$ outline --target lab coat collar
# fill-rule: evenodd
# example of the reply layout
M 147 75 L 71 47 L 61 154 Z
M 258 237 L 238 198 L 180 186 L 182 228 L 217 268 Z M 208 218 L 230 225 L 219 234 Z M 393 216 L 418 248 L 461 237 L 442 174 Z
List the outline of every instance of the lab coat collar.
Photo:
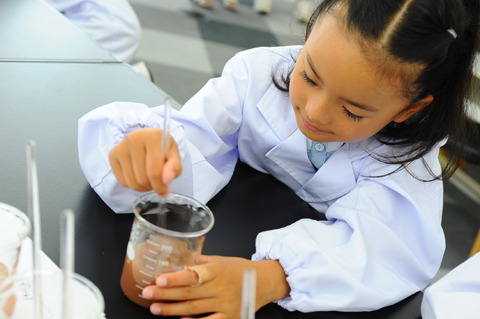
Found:
M 316 172 L 307 155 L 306 138 L 298 128 L 293 110 L 288 95 L 281 92 L 272 85 L 256 106 L 281 141 L 265 155 L 279 166 L 300 184 L 300 188 L 296 190 L 297 195 L 308 202 L 323 202 L 340 197 L 352 190 L 357 185 L 349 153 L 349 144 L 344 145 L 331 156 L 320 169 Z

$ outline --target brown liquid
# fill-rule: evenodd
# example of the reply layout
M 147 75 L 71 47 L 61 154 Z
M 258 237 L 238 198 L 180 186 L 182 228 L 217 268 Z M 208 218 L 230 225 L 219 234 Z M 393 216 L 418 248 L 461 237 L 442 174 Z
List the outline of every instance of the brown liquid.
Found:
M 152 235 L 147 242 L 138 245 L 135 249 L 134 259 L 130 260 L 127 254 L 121 278 L 121 287 L 124 293 L 130 300 L 139 305 L 147 308 L 156 301 L 144 299 L 142 295 L 143 288 L 150 285 L 154 285 L 156 277 L 164 273 L 172 272 L 183 269 L 184 266 L 189 266 L 194 264 L 192 254 L 187 248 L 187 244 L 182 241 Z M 145 259 L 145 256 L 153 260 Z
M 148 286 L 144 283 L 141 287 L 135 279 L 133 273 L 133 266 L 132 268 L 133 262 L 127 257 L 126 257 L 121 279 L 121 286 L 122 290 L 127 297 L 132 301 L 137 304 L 143 307 L 149 308 L 149 306 L 155 301 L 144 299 L 142 293 L 143 287 Z M 153 279 L 151 282 L 153 283 Z

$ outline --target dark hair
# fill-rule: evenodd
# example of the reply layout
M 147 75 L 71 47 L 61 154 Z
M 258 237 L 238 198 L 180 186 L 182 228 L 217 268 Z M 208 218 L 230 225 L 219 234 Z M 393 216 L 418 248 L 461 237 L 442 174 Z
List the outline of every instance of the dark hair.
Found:
M 409 119 L 401 123 L 392 122 L 374 136 L 381 142 L 396 147 L 399 151 L 396 156 L 377 158 L 383 162 L 391 164 L 400 164 L 399 169 L 406 168 L 411 161 L 422 158 L 440 142 L 447 137 L 452 141 L 450 161 L 443 171 L 443 179 L 454 173 L 456 163 L 466 141 L 468 128 L 473 129 L 474 125 L 470 125 L 466 113 L 467 101 L 471 93 L 472 68 L 479 35 L 480 0 L 324 0 L 316 9 L 306 26 L 306 40 L 318 19 L 333 11 L 340 17 L 340 23 L 349 34 L 353 34 L 365 50 L 367 60 L 372 53 L 379 73 L 385 76 L 401 76 L 404 84 L 404 94 L 413 104 L 431 94 L 434 98 L 431 103 Z M 288 93 L 292 69 L 286 74 L 282 74 L 279 79 L 273 76 L 274 83 L 278 89 Z M 395 65 L 415 66 L 415 73 L 407 71 L 397 72 L 390 66 Z M 433 179 L 442 178 L 432 173 Z

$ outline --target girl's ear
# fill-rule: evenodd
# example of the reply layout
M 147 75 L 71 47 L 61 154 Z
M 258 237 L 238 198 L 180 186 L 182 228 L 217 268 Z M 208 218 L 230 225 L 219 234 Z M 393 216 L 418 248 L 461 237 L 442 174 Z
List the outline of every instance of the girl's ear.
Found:
M 411 105 L 403 111 L 396 116 L 393 120 L 394 122 L 399 123 L 400 123 L 406 120 L 410 117 L 418 112 L 430 104 L 433 100 L 434 99 L 432 95 L 428 95 L 428 96 L 422 99 Z

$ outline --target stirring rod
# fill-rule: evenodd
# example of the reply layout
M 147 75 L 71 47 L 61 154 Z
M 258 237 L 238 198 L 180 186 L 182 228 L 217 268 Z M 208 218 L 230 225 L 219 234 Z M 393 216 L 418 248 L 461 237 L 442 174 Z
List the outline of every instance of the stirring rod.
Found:
M 164 154 L 165 146 L 167 140 L 166 138 L 169 132 L 170 127 L 170 123 L 171 103 L 171 99 L 172 98 L 169 97 L 165 98 L 164 109 L 165 107 L 164 114 L 164 123 L 162 141 L 162 154 Z
M 241 306 L 241 319 L 254 319 L 255 317 L 256 288 L 256 273 L 255 269 L 251 268 L 246 268 L 243 274 L 242 299 Z
M 36 158 L 36 143 L 33 141 L 29 141 L 26 146 L 27 177 L 28 207 L 29 215 L 33 225 L 33 258 L 34 276 L 33 280 L 34 298 L 34 311 L 35 319 L 42 319 L 41 292 L 41 281 L 38 272 L 41 268 L 40 261 L 40 253 L 42 248 L 41 241 L 41 233 L 40 214 L 39 203 L 38 180 Z
M 164 123 L 162 137 L 162 146 L 161 151 L 163 156 L 165 154 L 166 144 L 168 140 L 167 139 L 167 135 L 169 134 L 170 126 L 171 101 L 171 97 L 166 97 L 164 103 Z M 162 200 L 161 206 L 160 208 L 162 212 L 165 211 L 166 204 L 164 200 Z M 165 214 L 161 214 L 163 220 L 165 218 Z
M 67 209 L 62 212 L 61 219 L 61 240 L 60 244 L 61 248 L 61 267 L 63 274 L 63 292 L 62 297 L 63 301 L 62 306 L 62 318 L 67 319 L 71 318 L 71 279 L 74 272 L 74 214 L 72 210 Z

